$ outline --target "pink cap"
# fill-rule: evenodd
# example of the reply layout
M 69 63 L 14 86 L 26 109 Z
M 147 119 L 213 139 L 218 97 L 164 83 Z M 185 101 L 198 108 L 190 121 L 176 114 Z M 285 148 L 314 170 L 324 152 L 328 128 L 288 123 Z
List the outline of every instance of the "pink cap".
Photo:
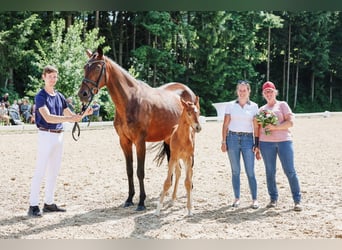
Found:
M 262 87 L 262 89 L 263 91 L 267 89 L 271 89 L 275 90 L 276 88 L 274 84 L 272 82 L 268 81 L 264 83 Z

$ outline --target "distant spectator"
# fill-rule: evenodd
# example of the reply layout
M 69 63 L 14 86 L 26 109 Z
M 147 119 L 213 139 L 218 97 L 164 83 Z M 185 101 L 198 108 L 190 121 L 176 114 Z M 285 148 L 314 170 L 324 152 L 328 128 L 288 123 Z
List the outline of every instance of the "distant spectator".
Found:
M 37 105 L 33 104 L 31 110 L 31 114 L 30 123 L 34 124 L 35 122 L 35 106 Z
M 100 109 L 100 104 L 96 101 L 95 100 L 92 106 L 93 110 L 92 121 L 99 121 Z
M 17 103 L 19 107 L 19 111 L 20 117 L 22 115 L 21 111 L 21 107 L 23 103 L 22 100 L 23 99 L 18 99 Z
M 0 98 L 0 102 L 5 104 L 5 107 L 8 108 L 9 106 L 9 95 L 10 94 L 6 93 Z
M 18 101 L 16 100 L 14 100 L 12 105 L 10 107 L 14 109 L 18 112 L 19 115 L 20 113 L 20 109 L 18 103 Z
M 10 125 L 10 118 L 8 114 L 8 111 L 5 105 L 5 102 L 1 102 L 0 107 L 0 120 L 1 124 L 3 121 L 5 125 Z
M 67 100 L 66 98 L 67 104 L 69 108 L 72 112 L 75 112 L 75 110 L 72 97 L 68 97 Z
M 13 106 L 13 104 L 9 107 L 8 111 L 10 118 L 10 123 L 13 125 L 22 125 L 23 123 L 20 117 L 20 115 L 19 110 L 14 107 L 16 106 Z
M 21 115 L 23 118 L 25 123 L 29 123 L 32 115 L 31 112 L 31 105 L 28 100 L 28 98 L 24 98 L 23 101 L 23 102 L 20 108 L 21 114 Z

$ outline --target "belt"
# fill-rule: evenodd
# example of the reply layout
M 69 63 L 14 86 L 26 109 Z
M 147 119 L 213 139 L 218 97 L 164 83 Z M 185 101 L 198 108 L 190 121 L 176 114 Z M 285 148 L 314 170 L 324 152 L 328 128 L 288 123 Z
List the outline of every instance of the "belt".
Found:
M 249 132 L 239 132 L 229 131 L 229 133 L 233 135 L 244 136 L 253 136 L 253 133 Z
M 60 133 L 64 131 L 62 130 L 52 129 L 48 129 L 40 127 L 39 130 L 53 133 Z

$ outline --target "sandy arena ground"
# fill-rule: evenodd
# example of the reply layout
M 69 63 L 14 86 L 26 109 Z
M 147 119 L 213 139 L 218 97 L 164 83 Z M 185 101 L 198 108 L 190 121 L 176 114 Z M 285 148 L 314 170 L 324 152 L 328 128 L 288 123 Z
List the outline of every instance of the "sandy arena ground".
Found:
M 156 153 L 147 152 L 145 174 L 146 202 L 147 210 L 143 212 L 136 212 L 135 207 L 127 208 L 121 207 L 129 194 L 123 154 L 118 143 L 118 137 L 113 128 L 108 126 L 94 129 L 82 129 L 80 140 L 76 142 L 72 139 L 70 130 L 65 132 L 65 148 L 62 167 L 58 180 L 56 195 L 56 203 L 67 209 L 66 213 L 45 214 L 42 218 L 27 218 L 29 188 L 36 161 L 37 131 L 0 131 L 0 157 L 1 161 L 0 190 L 0 239 L 195 239 L 342 239 L 342 116 L 332 116 L 327 118 L 319 117 L 298 117 L 293 128 L 296 167 L 301 185 L 304 210 L 300 212 L 293 212 L 293 204 L 287 180 L 278 162 L 277 180 L 279 191 L 279 201 L 277 209 L 267 209 L 268 197 L 265 180 L 264 166 L 262 161 L 258 161 L 255 166 L 257 179 L 260 208 L 256 210 L 250 208 L 250 196 L 245 171 L 241 172 L 241 206 L 237 210 L 230 207 L 233 197 L 230 168 L 227 155 L 220 150 L 221 132 L 221 122 L 208 122 L 203 124 L 203 130 L 196 136 L 193 200 L 194 208 L 192 217 L 187 217 L 183 171 L 178 192 L 178 200 L 171 206 L 170 196 L 166 196 L 160 217 L 156 217 L 154 213 L 167 171 L 166 160 L 160 168 L 152 160 Z M 136 196 L 134 200 L 137 204 L 139 193 L 138 181 L 135 175 Z

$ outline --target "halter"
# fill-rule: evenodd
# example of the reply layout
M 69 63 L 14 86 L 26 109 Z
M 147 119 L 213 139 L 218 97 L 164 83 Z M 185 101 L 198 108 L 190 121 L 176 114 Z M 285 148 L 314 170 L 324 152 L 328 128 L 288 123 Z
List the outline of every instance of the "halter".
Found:
M 81 115 L 85 112 L 92 102 L 95 95 L 97 93 L 99 88 L 99 84 L 104 74 L 105 78 L 105 83 L 107 80 L 106 75 L 105 70 L 106 72 L 106 64 L 104 60 L 95 60 L 91 62 L 89 61 L 88 61 L 85 66 L 89 68 L 92 64 L 96 63 L 100 63 L 102 65 L 101 72 L 97 80 L 98 81 L 94 81 L 85 77 L 83 78 L 82 83 L 82 84 L 87 83 L 90 83 L 92 87 L 91 86 L 90 88 L 88 84 L 84 84 L 88 89 L 91 96 L 90 100 L 86 105 L 82 105 Z M 72 136 L 75 141 L 79 140 L 80 134 L 80 128 L 78 122 L 75 122 L 72 131 Z M 90 121 L 89 119 L 87 127 L 88 126 L 90 125 Z M 77 131 L 77 138 L 75 135 L 76 129 Z M 96 93 L 95 92 L 96 89 Z
M 88 61 L 86 65 L 86 67 L 90 68 L 89 67 L 93 64 L 96 63 L 100 63 L 102 66 L 100 75 L 98 77 L 97 81 L 94 81 L 90 79 L 84 77 L 82 83 L 89 83 L 94 87 L 92 88 L 91 88 L 87 85 L 86 85 L 89 90 L 89 91 L 91 94 L 91 102 L 94 96 L 97 92 L 95 93 L 94 94 L 94 89 L 96 89 L 98 91 L 98 87 L 101 80 L 104 74 L 105 76 L 105 81 L 107 80 L 106 77 L 105 70 L 106 72 L 106 64 L 104 60 L 97 60 L 90 62 Z

